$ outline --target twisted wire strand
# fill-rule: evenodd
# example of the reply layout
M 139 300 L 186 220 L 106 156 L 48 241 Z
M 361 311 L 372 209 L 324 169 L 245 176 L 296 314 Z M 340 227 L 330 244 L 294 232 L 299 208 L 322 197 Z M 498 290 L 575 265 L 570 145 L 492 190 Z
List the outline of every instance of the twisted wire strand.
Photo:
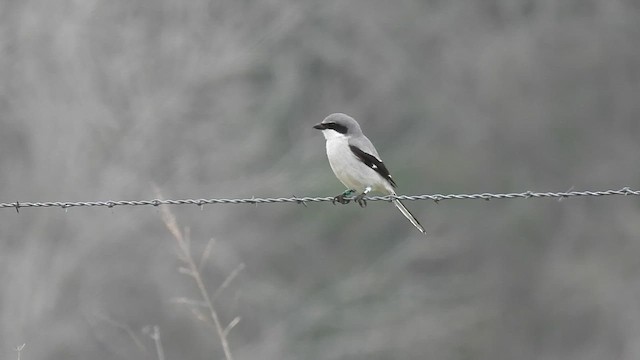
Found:
M 213 204 L 252 204 L 295 203 L 305 205 L 310 202 L 329 202 L 334 201 L 334 197 L 294 197 L 262 198 L 228 198 L 194 199 L 165 200 L 161 199 L 143 200 L 92 201 L 76 202 L 67 201 L 61 202 L 26 202 L 0 203 L 0 208 L 14 208 L 17 212 L 21 208 L 49 208 L 54 207 L 66 209 L 77 207 L 104 207 L 113 208 L 119 206 L 149 206 L 172 205 L 194 205 L 201 206 Z M 395 199 L 410 201 L 427 200 L 438 202 L 445 200 L 479 200 L 512 199 L 550 198 L 563 199 L 573 197 L 593 197 L 621 195 L 626 196 L 632 195 L 640 197 L 640 191 L 626 187 L 616 190 L 590 191 L 544 192 L 535 192 L 531 191 L 511 193 L 484 193 L 462 194 L 439 194 L 407 195 L 365 196 L 366 201 L 391 201 Z

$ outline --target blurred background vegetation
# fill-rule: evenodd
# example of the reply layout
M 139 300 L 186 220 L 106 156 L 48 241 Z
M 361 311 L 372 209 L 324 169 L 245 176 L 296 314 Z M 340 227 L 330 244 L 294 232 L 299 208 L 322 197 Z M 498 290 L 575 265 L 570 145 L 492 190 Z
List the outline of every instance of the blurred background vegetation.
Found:
M 640 186 L 640 4 L 632 0 L 476 0 L 320 1 L 104 0 L 66 1 L 0 1 L 0 202 L 152 199 L 156 184 L 167 198 L 333 196 L 344 190 L 328 168 L 322 135 L 310 127 L 334 111 L 355 116 L 377 147 L 404 194 L 584 190 Z M 242 318 L 228 336 L 235 359 L 639 359 L 640 351 L 640 205 L 636 197 L 543 200 L 407 202 L 431 235 L 426 241 L 391 204 L 376 201 L 365 208 L 324 204 L 177 206 L 171 208 L 181 227 L 189 229 L 194 256 L 200 257 L 210 239 L 215 240 L 202 276 L 212 293 L 241 263 L 246 266 L 215 300 L 222 323 Z M 159 209 L 149 207 L 122 208 L 30 209 L 0 211 L 0 359 L 15 358 L 15 347 L 26 342 L 21 359 L 156 359 L 156 351 L 146 329 L 158 325 L 166 359 L 220 359 L 224 357 L 216 331 L 176 298 L 200 299 L 193 281 L 178 271 L 177 244 L 162 222 Z

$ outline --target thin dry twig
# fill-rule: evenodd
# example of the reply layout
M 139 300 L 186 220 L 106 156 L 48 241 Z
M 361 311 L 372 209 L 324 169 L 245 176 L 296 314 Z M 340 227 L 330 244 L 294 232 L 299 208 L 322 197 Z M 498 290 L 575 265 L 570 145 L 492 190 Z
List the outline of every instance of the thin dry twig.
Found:
M 227 277 L 214 293 L 213 297 L 214 301 L 222 292 L 225 288 L 229 286 L 229 285 L 234 278 L 245 268 L 245 264 L 244 263 L 240 263 Z
M 158 326 L 154 326 L 150 329 L 148 329 L 148 334 L 154 341 L 155 346 L 158 359 L 159 360 L 165 360 L 165 357 L 163 347 L 161 342 L 161 338 L 159 328 Z
M 239 317 L 235 317 L 227 326 L 224 330 L 225 335 L 229 333 L 240 321 L 240 317 L 238 316 Z
M 201 271 L 205 263 L 209 258 L 212 252 L 213 248 L 215 244 L 215 239 L 211 238 L 208 242 L 204 250 L 200 260 L 199 266 L 199 270 Z
M 190 240 L 185 236 L 178 226 L 176 218 L 170 211 L 168 206 L 162 205 L 160 208 L 162 218 L 165 225 L 177 241 L 181 253 L 179 257 L 186 265 L 186 267 L 181 267 L 180 271 L 192 277 L 196 283 L 202 297 L 209 311 L 212 320 L 221 343 L 226 360 L 233 360 L 233 358 L 227 338 L 228 331 L 223 327 L 215 310 L 212 299 L 209 294 L 202 279 L 199 267 L 194 260 L 190 250 Z M 162 198 L 159 190 L 156 188 L 156 194 L 158 198 Z
M 14 349 L 17 353 L 17 360 L 21 360 L 21 355 L 22 351 L 26 345 L 26 343 L 22 343 L 24 344 L 18 346 Z
M 103 313 L 98 312 L 93 314 L 93 316 L 96 320 L 100 320 L 106 322 L 110 325 L 125 332 L 132 340 L 135 343 L 136 347 L 142 351 L 147 351 L 144 345 L 136 335 L 134 330 L 125 323 L 120 322 Z

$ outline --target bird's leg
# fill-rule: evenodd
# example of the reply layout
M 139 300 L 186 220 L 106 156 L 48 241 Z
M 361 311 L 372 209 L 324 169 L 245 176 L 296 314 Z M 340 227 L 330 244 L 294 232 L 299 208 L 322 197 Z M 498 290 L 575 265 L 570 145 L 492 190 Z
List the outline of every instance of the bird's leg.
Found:
M 365 199 L 363 198 L 373 189 L 369 186 L 367 186 L 362 193 L 355 197 L 354 201 L 356 201 L 361 207 L 365 207 L 367 204 Z
M 348 204 L 350 201 L 350 199 L 345 199 L 345 197 L 347 197 L 354 193 L 356 191 L 352 189 L 346 189 L 342 194 L 338 195 L 333 198 L 332 202 L 335 206 L 336 201 L 342 204 Z

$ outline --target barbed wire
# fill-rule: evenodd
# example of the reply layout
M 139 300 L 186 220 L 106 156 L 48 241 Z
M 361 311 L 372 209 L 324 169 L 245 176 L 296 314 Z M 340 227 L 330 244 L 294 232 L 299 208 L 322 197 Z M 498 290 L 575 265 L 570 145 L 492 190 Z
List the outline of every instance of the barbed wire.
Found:
M 66 209 L 77 207 L 105 207 L 112 208 L 118 206 L 149 206 L 172 205 L 194 205 L 201 206 L 215 204 L 254 204 L 293 203 L 305 205 L 310 202 L 333 202 L 335 197 L 299 197 L 295 196 L 289 197 L 267 198 L 227 198 L 167 200 L 162 199 L 144 200 L 93 201 L 77 202 L 66 201 L 62 202 L 26 202 L 0 203 L 0 208 L 13 208 L 17 211 L 22 208 L 47 208 L 54 207 Z M 484 193 L 462 194 L 441 194 L 407 195 L 369 196 L 363 198 L 368 201 L 391 201 L 395 199 L 410 201 L 429 200 L 437 203 L 444 200 L 479 200 L 512 199 L 550 198 L 563 199 L 573 197 L 593 197 L 621 195 L 626 196 L 640 196 L 640 191 L 625 187 L 618 190 L 588 191 L 544 192 L 535 192 L 531 191 L 511 193 Z

